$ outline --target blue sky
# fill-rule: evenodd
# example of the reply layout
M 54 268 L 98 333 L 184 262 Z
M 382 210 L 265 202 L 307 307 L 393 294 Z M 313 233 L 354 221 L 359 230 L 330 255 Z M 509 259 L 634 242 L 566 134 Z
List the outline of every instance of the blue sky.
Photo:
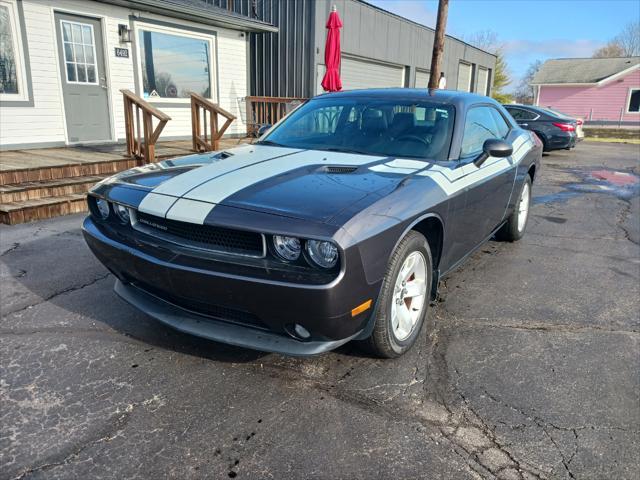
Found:
M 531 62 L 550 58 L 571 57 L 590 57 L 593 51 L 615 36 L 626 23 L 640 19 L 640 0 L 450 0 L 446 33 L 460 38 L 481 30 L 494 30 L 504 44 L 505 54 L 513 81 L 508 90 L 514 87 Z M 438 0 L 367 0 L 373 4 L 431 27 L 435 27 Z

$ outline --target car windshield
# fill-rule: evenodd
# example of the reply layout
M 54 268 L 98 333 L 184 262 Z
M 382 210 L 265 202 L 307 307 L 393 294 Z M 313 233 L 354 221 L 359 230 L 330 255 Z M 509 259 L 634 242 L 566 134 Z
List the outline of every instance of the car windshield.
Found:
M 258 143 L 289 147 L 398 157 L 425 158 L 436 160 L 446 160 L 450 146 L 453 127 L 454 111 L 453 106 L 433 103 L 425 101 L 355 97 L 341 97 L 333 98 L 329 95 L 311 100 L 294 111 Z

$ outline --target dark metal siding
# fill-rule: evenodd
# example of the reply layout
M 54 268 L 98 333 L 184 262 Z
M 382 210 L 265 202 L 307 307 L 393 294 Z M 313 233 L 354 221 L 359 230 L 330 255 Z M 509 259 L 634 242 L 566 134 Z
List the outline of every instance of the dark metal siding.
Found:
M 359 0 L 201 0 L 215 7 L 227 9 L 241 15 L 271 23 L 279 28 L 279 33 L 249 33 L 250 60 L 249 83 L 249 94 L 254 96 L 309 97 L 316 94 L 318 65 L 324 64 L 324 44 L 326 36 L 325 24 L 331 8 L 335 4 L 345 25 L 342 32 L 342 54 L 368 60 L 406 66 L 407 86 L 414 87 L 416 70 L 429 70 L 430 66 L 434 34 L 432 29 L 390 13 Z M 492 74 L 495 63 L 494 56 L 452 37 L 446 36 L 443 66 L 449 88 L 456 88 L 459 61 L 474 64 L 472 90 L 476 90 L 477 77 L 475 73 L 478 66 L 487 67 Z
M 250 55 L 249 94 L 256 96 L 292 97 L 308 97 L 313 95 L 312 87 L 313 73 L 313 16 L 315 12 L 312 1 L 304 0 L 203 0 L 214 6 L 230 10 L 236 13 L 267 22 L 279 27 L 279 33 L 261 34 L 249 34 Z

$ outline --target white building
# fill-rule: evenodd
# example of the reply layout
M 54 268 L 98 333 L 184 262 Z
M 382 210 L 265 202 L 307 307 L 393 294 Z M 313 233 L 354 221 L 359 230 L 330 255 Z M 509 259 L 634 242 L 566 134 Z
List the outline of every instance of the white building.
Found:
M 122 89 L 129 89 L 172 117 L 162 133 L 162 139 L 183 138 L 191 135 L 190 103 L 187 92 L 193 91 L 209 98 L 237 117 L 227 133 L 240 134 L 246 130 L 240 110 L 241 99 L 248 94 L 248 32 L 274 32 L 278 29 L 269 24 L 217 8 L 195 0 L 0 0 L 0 147 L 5 150 L 9 149 L 123 141 L 125 136 Z

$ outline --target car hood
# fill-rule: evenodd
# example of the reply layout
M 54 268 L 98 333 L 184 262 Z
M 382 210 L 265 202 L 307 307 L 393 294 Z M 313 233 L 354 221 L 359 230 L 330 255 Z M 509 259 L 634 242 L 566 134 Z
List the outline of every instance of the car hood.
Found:
M 396 188 L 407 176 L 429 166 L 430 162 L 349 153 L 285 148 L 259 145 L 247 145 L 219 153 L 188 156 L 133 169 L 118 175 L 107 181 L 130 185 L 149 191 L 138 206 L 142 212 L 202 224 L 208 215 L 219 205 L 321 222 L 327 222 L 346 208 L 357 203 L 367 205 Z

